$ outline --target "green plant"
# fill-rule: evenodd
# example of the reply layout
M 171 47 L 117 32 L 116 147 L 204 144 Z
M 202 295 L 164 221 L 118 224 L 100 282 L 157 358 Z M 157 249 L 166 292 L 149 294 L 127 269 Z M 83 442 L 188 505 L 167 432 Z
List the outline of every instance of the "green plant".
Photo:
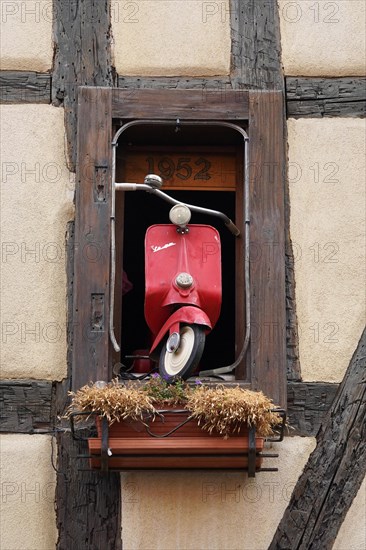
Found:
M 192 390 L 188 384 L 179 378 L 174 384 L 169 383 L 161 377 L 156 372 L 141 388 L 152 400 L 155 403 L 185 404 Z

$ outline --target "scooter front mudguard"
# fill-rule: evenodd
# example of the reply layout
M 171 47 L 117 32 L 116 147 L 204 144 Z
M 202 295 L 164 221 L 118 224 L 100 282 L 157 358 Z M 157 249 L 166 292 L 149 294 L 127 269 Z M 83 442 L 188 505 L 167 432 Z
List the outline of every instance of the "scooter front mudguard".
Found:
M 204 326 L 207 330 L 207 334 L 212 328 L 209 318 L 204 311 L 197 307 L 191 306 L 185 306 L 180 308 L 172 314 L 164 324 L 156 337 L 150 350 L 150 355 L 153 355 L 160 343 L 173 325 L 178 324 L 196 324 Z

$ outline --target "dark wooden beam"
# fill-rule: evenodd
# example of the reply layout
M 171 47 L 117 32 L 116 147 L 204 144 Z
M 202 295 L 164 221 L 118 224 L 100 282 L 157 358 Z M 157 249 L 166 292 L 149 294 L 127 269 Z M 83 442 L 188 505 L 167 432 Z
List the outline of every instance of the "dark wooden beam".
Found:
M 9 71 L 5 70 L 0 72 L 0 103 L 4 104 L 35 103 L 49 104 L 51 101 L 51 75 L 47 73 L 43 73 L 20 71 Z
M 289 426 L 288 435 L 292 436 L 296 435 L 303 436 L 316 436 L 327 412 L 329 411 L 339 386 L 337 383 L 313 382 L 292 382 L 287 385 L 287 409 Z
M 244 87 L 248 89 L 257 89 L 266 90 L 270 89 L 283 90 L 284 86 L 281 61 L 281 46 L 279 16 L 277 2 L 265 0 L 231 0 L 232 53 L 232 71 L 231 78 L 233 82 L 233 87 Z
M 366 375 L 366 329 L 365 329 L 331 407 L 322 425 L 317 438 L 317 445 L 295 487 L 289 504 L 278 527 L 271 544 L 268 550 L 305 550 L 311 548 L 332 548 L 341 525 L 361 485 L 366 473 Z
M 52 382 L 41 380 L 2 380 L 0 383 L 0 432 L 23 433 L 33 433 L 37 430 L 49 430 L 52 422 L 52 416 L 51 416 L 53 392 L 52 387 Z
M 86 442 L 74 441 L 69 433 L 59 433 L 57 437 L 58 449 L 57 465 L 58 470 L 56 494 L 56 511 L 59 536 L 56 548 L 60 550 L 72 549 L 79 550 L 85 549 L 102 550 L 118 550 L 122 549 L 121 528 L 121 501 L 120 474 L 110 472 L 106 474 L 94 471 L 84 471 L 89 468 L 88 460 L 77 458 L 77 455 L 89 453 Z
M 303 117 L 311 117 L 315 118 L 330 117 L 366 117 L 366 77 L 321 78 L 311 77 L 307 78 L 303 77 L 286 77 L 286 94 L 287 116 L 296 118 Z
M 54 12 L 58 14 L 54 19 L 54 31 L 55 51 L 52 81 L 52 105 L 64 106 L 69 168 L 78 173 L 77 190 L 78 200 L 91 191 L 102 188 L 106 192 L 107 167 L 109 159 L 104 156 L 104 146 L 98 147 L 98 135 L 106 145 L 110 140 L 111 110 L 103 111 L 105 93 L 101 92 L 101 114 L 85 118 L 96 124 L 95 128 L 86 128 L 87 123 L 80 122 L 79 132 L 87 132 L 81 146 L 91 139 L 94 145 L 90 150 L 92 157 L 84 157 L 83 167 L 78 164 L 77 154 L 78 99 L 80 86 L 96 86 L 109 87 L 113 85 L 114 75 L 111 58 L 110 13 L 110 0 L 68 0 L 53 0 Z M 94 549 L 104 548 L 112 550 L 121 548 L 121 527 L 120 476 L 116 474 L 104 476 L 95 472 L 79 472 L 83 465 L 74 456 L 85 449 L 84 444 L 73 441 L 69 434 L 59 432 L 57 436 L 58 450 L 58 470 L 56 494 L 57 523 L 59 531 L 57 548 Z M 93 232 L 98 215 L 103 209 L 103 197 L 95 197 L 91 202 L 95 206 L 86 214 L 82 202 L 78 202 L 75 245 L 69 248 L 68 327 L 68 378 L 55 387 L 53 409 L 55 421 L 62 414 L 67 402 L 67 391 L 70 386 L 71 360 L 74 360 L 74 385 L 78 386 L 84 382 L 83 376 L 87 376 L 87 370 L 75 367 L 76 355 L 79 350 L 76 344 L 87 347 L 88 357 L 80 355 L 80 360 L 88 365 L 91 360 L 91 378 L 107 366 L 98 364 L 98 334 L 91 335 L 92 307 L 93 296 L 108 296 L 108 289 L 105 284 L 100 292 L 87 286 L 83 289 L 81 280 L 74 281 L 73 266 L 83 261 L 82 274 L 88 262 L 90 270 L 104 264 L 108 270 L 109 258 L 104 258 L 105 247 L 104 237 L 101 243 Z M 86 251 L 88 246 L 103 252 L 98 265 L 89 258 L 89 263 Z M 83 309 L 79 315 L 69 306 L 76 303 L 72 288 L 78 284 L 78 299 L 82 293 L 80 305 Z M 92 103 L 89 108 L 92 113 L 98 112 L 98 105 Z M 89 230 L 83 225 L 91 221 Z M 104 130 L 106 126 L 109 133 L 107 138 Z M 107 230 L 105 237 L 108 241 L 109 234 Z M 104 214 L 99 223 L 104 223 Z
M 52 83 L 52 103 L 57 106 L 63 105 L 65 109 L 65 120 L 70 166 L 71 170 L 75 172 L 76 158 L 77 102 L 79 86 L 112 86 L 114 77 L 111 59 L 110 16 L 110 0 L 86 0 L 82 2 L 78 0 L 54 0 L 54 10 L 57 15 L 54 19 L 55 56 Z

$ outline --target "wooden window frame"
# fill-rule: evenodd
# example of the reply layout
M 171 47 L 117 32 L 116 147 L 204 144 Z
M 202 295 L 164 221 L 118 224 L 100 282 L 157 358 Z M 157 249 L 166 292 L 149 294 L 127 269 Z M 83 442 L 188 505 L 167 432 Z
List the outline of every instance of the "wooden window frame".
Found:
M 251 259 L 250 263 L 252 335 L 250 345 L 250 382 L 252 389 L 261 390 L 279 405 L 286 407 L 286 322 L 285 299 L 285 223 L 284 200 L 285 172 L 283 95 L 281 91 L 226 91 L 225 95 L 218 93 L 203 94 L 197 90 L 142 89 L 126 90 L 116 88 L 80 87 L 78 99 L 78 147 L 75 233 L 74 278 L 72 386 L 74 390 L 91 381 L 112 379 L 113 352 L 108 333 L 110 269 L 110 234 L 112 159 L 112 135 L 113 123 L 129 120 L 147 119 L 221 121 L 246 124 L 249 138 L 250 196 L 250 223 Z

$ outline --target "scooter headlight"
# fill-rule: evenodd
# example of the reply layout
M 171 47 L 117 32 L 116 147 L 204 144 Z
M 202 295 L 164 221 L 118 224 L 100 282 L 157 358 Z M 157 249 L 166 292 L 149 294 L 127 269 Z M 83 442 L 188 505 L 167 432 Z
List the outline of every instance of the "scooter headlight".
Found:
M 170 221 L 174 224 L 183 227 L 190 221 L 191 216 L 191 212 L 189 208 L 185 205 L 183 204 L 177 204 L 170 210 L 169 215 Z

